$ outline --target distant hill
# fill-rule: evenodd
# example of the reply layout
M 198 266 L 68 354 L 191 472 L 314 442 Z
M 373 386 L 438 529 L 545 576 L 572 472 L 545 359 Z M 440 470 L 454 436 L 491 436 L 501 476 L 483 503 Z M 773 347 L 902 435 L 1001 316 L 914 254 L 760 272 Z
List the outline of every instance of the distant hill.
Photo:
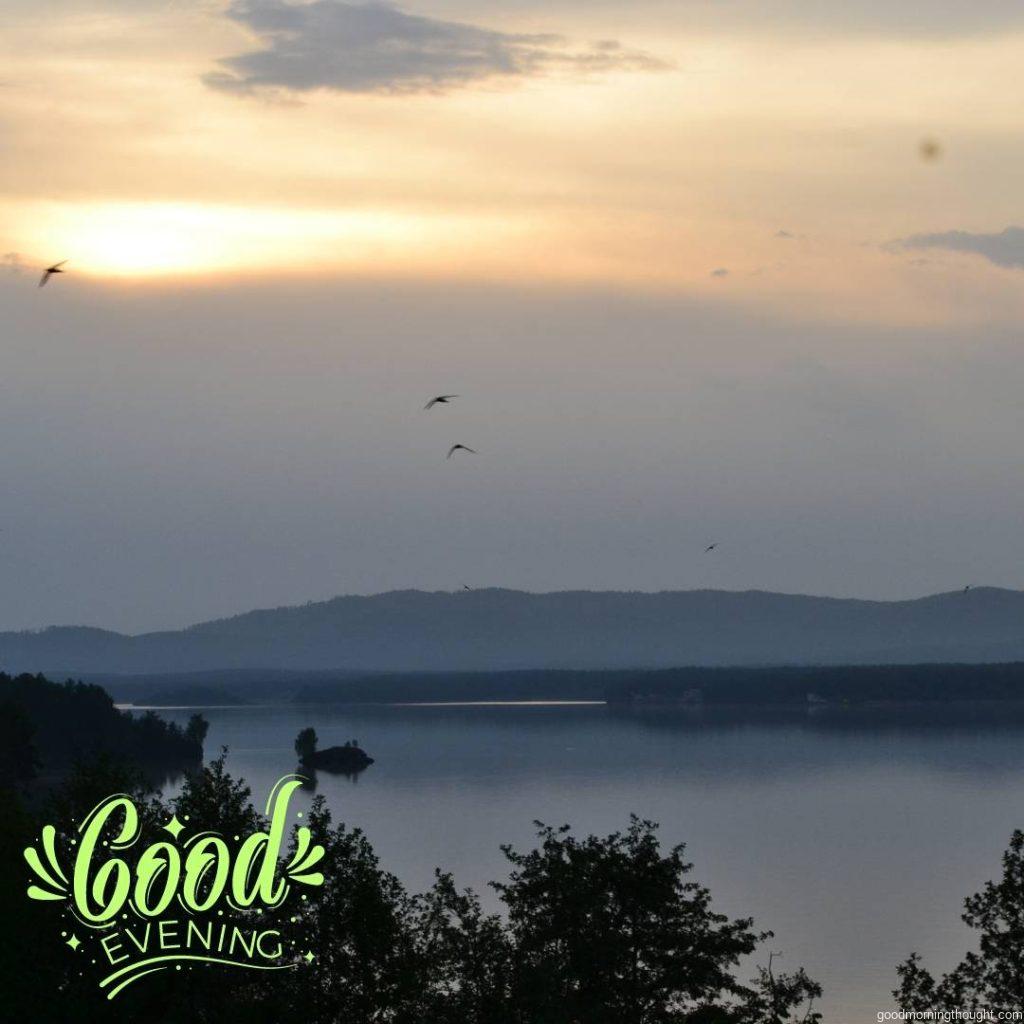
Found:
M 735 665 L 978 663 L 1024 660 L 1024 591 L 981 588 L 903 601 L 868 601 L 758 592 L 693 591 L 648 593 L 571 591 L 537 594 L 502 589 L 450 592 L 397 591 L 371 596 L 349 596 L 301 606 L 256 611 L 183 629 L 132 636 L 91 628 L 53 627 L 35 632 L 0 632 L 0 668 L 9 672 L 40 671 L 55 675 L 146 674 L 238 670 L 368 672 L 500 670 L 539 668 L 579 669 Z

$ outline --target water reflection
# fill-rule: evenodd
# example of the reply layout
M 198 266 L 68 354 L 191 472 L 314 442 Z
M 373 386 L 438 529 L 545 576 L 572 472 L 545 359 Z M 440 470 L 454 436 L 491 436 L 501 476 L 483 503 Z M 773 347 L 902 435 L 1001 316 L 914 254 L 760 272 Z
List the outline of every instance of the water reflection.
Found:
M 229 746 L 228 767 L 246 778 L 258 798 L 295 766 L 294 742 L 299 730 L 312 725 L 325 746 L 356 736 L 376 763 L 356 780 L 319 773 L 315 784 L 338 819 L 365 828 L 383 863 L 416 890 L 429 886 L 435 865 L 454 871 L 457 881 L 489 897 L 486 883 L 506 874 L 500 843 L 529 847 L 535 819 L 603 834 L 624 826 L 631 811 L 660 822 L 665 842 L 685 841 L 698 879 L 709 885 L 722 912 L 754 915 L 758 925 L 776 930 L 775 947 L 826 985 L 826 1020 L 873 1020 L 875 1012 L 890 1006 L 895 964 L 916 948 L 937 971 L 950 966 L 963 954 L 969 936 L 958 920 L 963 897 L 997 874 L 999 857 L 1013 828 L 1024 823 L 1024 706 L 780 709 L 553 707 L 243 707 L 209 711 L 208 753 Z M 190 709 L 166 714 L 184 722 Z

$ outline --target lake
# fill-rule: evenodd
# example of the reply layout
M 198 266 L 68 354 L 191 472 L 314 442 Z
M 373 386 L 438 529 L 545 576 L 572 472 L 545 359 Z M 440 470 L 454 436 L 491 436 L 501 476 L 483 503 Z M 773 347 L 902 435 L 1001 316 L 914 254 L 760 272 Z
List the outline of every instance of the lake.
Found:
M 804 712 L 627 711 L 599 705 L 262 707 L 202 709 L 210 724 L 206 756 L 227 745 L 229 769 L 249 781 L 258 804 L 281 775 L 296 770 L 293 741 L 301 727 L 315 726 L 322 747 L 356 739 L 377 762 L 354 780 L 320 773 L 317 791 L 326 797 L 336 819 L 364 828 L 385 866 L 413 889 L 428 888 L 436 865 L 453 872 L 459 886 L 471 886 L 497 906 L 485 883 L 506 876 L 500 843 L 531 847 L 534 819 L 603 834 L 626 827 L 630 812 L 659 822 L 664 843 L 686 842 L 694 878 L 710 887 L 718 910 L 776 931 L 768 950 L 782 951 L 784 970 L 802 965 L 825 986 L 825 1020 L 856 1024 L 891 1006 L 896 963 L 917 949 L 933 971 L 949 969 L 968 947 L 972 935 L 958 919 L 963 898 L 996 876 L 1011 831 L 1024 823 L 1024 712 L 995 707 Z M 195 709 L 171 709 L 160 713 L 181 722 Z

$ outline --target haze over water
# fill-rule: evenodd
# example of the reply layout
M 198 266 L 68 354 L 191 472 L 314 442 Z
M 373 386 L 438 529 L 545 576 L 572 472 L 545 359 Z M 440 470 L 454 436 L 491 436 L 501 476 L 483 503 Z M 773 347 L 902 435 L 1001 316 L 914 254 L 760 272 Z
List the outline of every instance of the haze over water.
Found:
M 499 844 L 533 845 L 533 819 L 601 834 L 625 827 L 630 812 L 659 822 L 664 843 L 686 842 L 694 879 L 710 887 L 718 910 L 734 916 L 753 915 L 756 925 L 777 933 L 766 949 L 784 952 L 784 969 L 803 966 L 825 986 L 824 1020 L 844 1024 L 873 1020 L 878 1010 L 891 1008 L 896 964 L 916 949 L 936 972 L 951 968 L 969 946 L 971 935 L 959 920 L 962 900 L 998 873 L 999 858 L 1024 809 L 1024 718 L 983 709 L 903 713 L 898 720 L 856 712 L 781 716 L 773 720 L 658 714 L 631 716 L 600 706 L 245 707 L 202 710 L 210 722 L 207 757 L 227 744 L 229 770 L 246 778 L 258 803 L 278 777 L 296 769 L 292 744 L 299 729 L 312 723 L 323 747 L 355 738 L 377 761 L 355 781 L 321 772 L 317 784 L 337 819 L 365 830 L 385 866 L 414 891 L 429 887 L 436 866 L 453 872 L 459 886 L 471 886 L 498 908 L 485 883 L 506 875 Z M 182 722 L 192 711 L 177 709 L 160 713 Z

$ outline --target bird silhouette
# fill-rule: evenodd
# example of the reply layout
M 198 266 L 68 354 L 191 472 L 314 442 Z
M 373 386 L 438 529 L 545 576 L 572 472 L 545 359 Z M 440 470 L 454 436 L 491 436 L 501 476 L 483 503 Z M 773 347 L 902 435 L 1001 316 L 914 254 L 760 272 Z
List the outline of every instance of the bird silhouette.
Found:
M 963 592 L 964 594 L 972 589 L 972 585 L 968 585 L 964 587 Z
M 449 450 L 446 457 L 449 460 L 455 452 L 461 450 L 469 453 L 476 454 L 476 451 L 462 444 L 454 444 Z
M 710 545 L 705 549 L 705 553 L 711 552 L 712 550 L 716 549 L 718 545 L 717 542 Z
M 424 410 L 428 410 L 437 404 L 448 404 L 450 400 L 460 396 L 456 395 L 438 395 L 430 400 L 424 407 Z
M 463 589 L 466 591 L 472 591 L 472 588 L 467 585 L 463 585 Z
M 40 279 L 38 286 L 41 288 L 45 286 L 52 275 L 64 273 L 60 268 L 69 260 L 63 260 L 52 265 L 45 269 Z

